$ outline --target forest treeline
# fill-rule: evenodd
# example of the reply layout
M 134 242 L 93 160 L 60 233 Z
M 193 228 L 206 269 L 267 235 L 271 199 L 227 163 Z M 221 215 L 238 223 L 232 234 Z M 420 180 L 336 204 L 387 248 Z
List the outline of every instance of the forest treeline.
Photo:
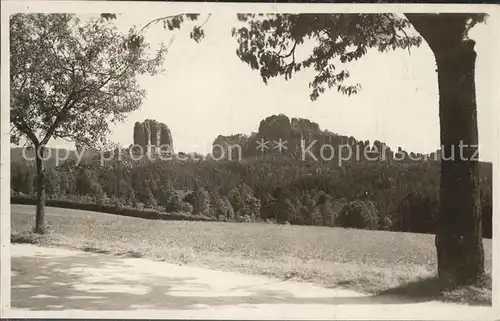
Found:
M 306 162 L 283 155 L 272 154 L 235 161 L 202 159 L 172 160 L 114 160 L 103 163 L 97 158 L 85 160 L 79 164 L 74 160 L 69 160 L 58 166 L 46 168 L 46 189 L 49 199 L 66 200 L 83 203 L 91 203 L 138 209 L 152 209 L 163 212 L 182 213 L 214 218 L 221 221 L 268 222 L 290 224 L 350 227 L 354 228 L 429 233 L 434 233 L 434 218 L 439 207 L 439 182 L 440 162 L 431 160 L 408 161 L 348 161 L 340 167 L 332 162 Z M 11 196 L 34 196 L 36 192 L 34 163 L 18 160 L 11 163 Z M 491 238 L 492 214 L 492 169 L 490 163 L 481 163 L 480 187 L 484 237 Z

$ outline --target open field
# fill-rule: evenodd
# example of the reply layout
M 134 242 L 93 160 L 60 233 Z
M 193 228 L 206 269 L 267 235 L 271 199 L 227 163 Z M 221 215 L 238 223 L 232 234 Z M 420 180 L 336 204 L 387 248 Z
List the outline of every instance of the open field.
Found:
M 330 287 L 342 287 L 369 293 L 389 291 L 407 295 L 434 296 L 439 299 L 481 304 L 491 304 L 491 280 L 482 288 L 472 287 L 450 291 L 441 291 L 436 288 L 437 282 L 433 279 L 436 266 L 434 239 L 431 235 L 304 226 L 210 222 L 164 221 L 139 219 L 99 213 L 47 207 L 47 219 L 51 233 L 34 241 L 30 232 L 34 222 L 34 206 L 12 205 L 12 235 L 13 242 L 35 242 L 46 245 L 83 249 L 89 251 L 139 257 L 146 257 L 175 263 L 265 275 L 281 278 L 307 281 Z M 491 240 L 484 240 L 487 271 L 491 276 Z

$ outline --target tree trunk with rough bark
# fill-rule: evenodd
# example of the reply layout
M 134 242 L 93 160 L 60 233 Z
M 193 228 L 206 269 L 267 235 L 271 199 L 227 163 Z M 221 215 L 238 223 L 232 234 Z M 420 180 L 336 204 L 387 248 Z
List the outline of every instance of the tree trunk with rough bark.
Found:
M 436 242 L 438 262 L 438 272 L 440 280 L 457 285 L 477 283 L 484 274 L 484 255 L 481 226 L 481 213 L 479 193 L 478 132 L 475 90 L 475 66 L 476 54 L 474 50 L 474 41 L 465 39 L 466 16 L 454 14 L 407 14 L 408 19 L 427 42 L 434 53 L 437 67 L 439 92 L 439 110 L 441 149 L 440 210 L 436 222 Z
M 36 181 L 37 192 L 36 209 L 36 214 L 35 227 L 34 232 L 40 234 L 45 233 L 46 224 L 45 223 L 45 202 L 46 200 L 44 184 L 45 176 L 44 169 L 43 158 L 45 154 L 45 146 L 39 145 L 35 146 L 36 162 L 36 168 L 37 172 Z

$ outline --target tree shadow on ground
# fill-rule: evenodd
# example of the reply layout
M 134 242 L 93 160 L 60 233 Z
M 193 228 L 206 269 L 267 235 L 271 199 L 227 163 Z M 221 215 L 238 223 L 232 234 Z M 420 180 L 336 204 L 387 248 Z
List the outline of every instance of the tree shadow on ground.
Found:
M 400 298 L 405 298 L 418 300 L 420 299 L 435 300 L 439 300 L 451 302 L 455 302 L 459 301 L 466 302 L 470 305 L 479 306 L 492 306 L 491 297 L 488 301 L 484 295 L 478 295 L 480 288 L 472 286 L 466 286 L 459 288 L 449 284 L 445 284 L 436 277 L 431 277 L 412 282 L 395 288 L 389 289 L 378 294 L 380 296 L 396 296 Z
M 138 276 L 133 273 L 122 273 L 131 267 L 126 261 L 119 257 L 100 255 L 89 256 L 87 253 L 73 256 L 12 257 L 11 304 L 14 308 L 34 310 L 127 310 L 156 309 L 193 310 L 216 306 L 270 304 L 326 304 L 330 305 L 365 304 L 387 304 L 414 303 L 430 301 L 433 297 L 400 295 L 402 292 L 394 291 L 372 296 L 350 297 L 296 297 L 291 292 L 276 290 L 264 290 L 253 287 L 233 288 L 234 295 L 217 295 L 218 289 L 211 289 L 207 284 L 199 283 L 195 277 L 167 277 L 141 271 Z M 174 295 L 180 286 L 183 292 L 190 292 L 193 294 L 186 296 Z M 210 296 L 202 296 L 199 291 L 210 292 Z M 104 267 L 106 272 L 102 276 Z

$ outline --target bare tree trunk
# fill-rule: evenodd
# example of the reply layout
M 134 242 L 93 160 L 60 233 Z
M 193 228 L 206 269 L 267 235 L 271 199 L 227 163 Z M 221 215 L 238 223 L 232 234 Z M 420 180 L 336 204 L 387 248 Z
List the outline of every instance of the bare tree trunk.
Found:
M 464 39 L 466 16 L 458 14 L 406 14 L 410 21 L 427 42 L 434 53 L 438 72 L 440 130 L 441 147 L 440 210 L 436 222 L 436 241 L 439 279 L 459 285 L 475 283 L 481 280 L 484 273 L 484 253 L 482 241 L 481 214 L 479 192 L 478 133 L 475 91 L 475 65 L 476 55 L 473 41 Z
M 35 147 L 37 176 L 36 177 L 37 196 L 36 205 L 36 214 L 35 227 L 34 232 L 40 234 L 44 234 L 46 226 L 45 223 L 45 202 L 46 200 L 44 184 L 45 177 L 44 176 L 44 169 L 43 158 L 45 154 L 45 146 L 39 145 Z
M 441 136 L 442 152 L 440 190 L 440 214 L 437 220 L 438 267 L 440 278 L 460 284 L 474 283 L 480 279 L 484 273 L 484 254 L 482 241 L 481 212 L 479 193 L 478 134 L 474 72 L 476 55 L 473 40 L 468 40 L 460 43 L 448 51 L 436 52 L 436 60 L 438 71 Z

